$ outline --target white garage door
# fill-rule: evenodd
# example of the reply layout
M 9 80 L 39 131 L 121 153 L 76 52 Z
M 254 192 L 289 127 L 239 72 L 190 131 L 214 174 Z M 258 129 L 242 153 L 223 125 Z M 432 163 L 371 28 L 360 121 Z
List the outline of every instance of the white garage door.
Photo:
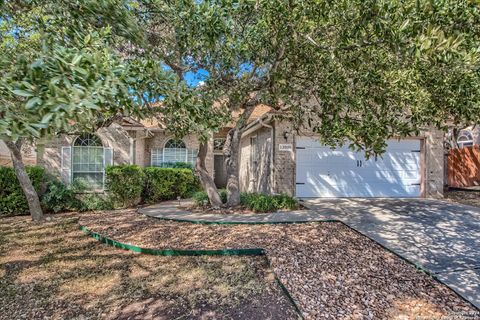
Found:
M 417 197 L 421 196 L 420 184 L 421 180 L 420 169 L 420 140 L 389 140 L 386 153 L 376 159 L 372 157 L 367 161 L 362 152 L 349 151 L 348 146 L 332 149 L 319 143 L 316 139 L 308 137 L 297 137 L 296 164 L 296 197 Z

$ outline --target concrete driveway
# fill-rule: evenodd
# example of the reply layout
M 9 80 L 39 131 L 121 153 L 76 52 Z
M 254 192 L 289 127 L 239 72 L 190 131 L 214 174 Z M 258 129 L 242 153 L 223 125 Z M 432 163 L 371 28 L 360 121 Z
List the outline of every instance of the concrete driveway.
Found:
M 453 204 L 445 201 L 426 199 L 329 199 L 304 199 L 306 206 L 319 213 L 326 218 L 338 219 L 365 235 L 369 237 L 408 260 L 424 268 L 438 279 L 475 305 L 480 309 L 480 208 L 457 204 Z

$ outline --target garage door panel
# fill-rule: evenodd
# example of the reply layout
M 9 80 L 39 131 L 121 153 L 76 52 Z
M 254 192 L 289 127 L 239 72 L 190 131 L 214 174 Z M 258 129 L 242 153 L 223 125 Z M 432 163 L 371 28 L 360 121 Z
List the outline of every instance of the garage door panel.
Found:
M 420 197 L 420 155 L 418 151 L 420 147 L 420 140 L 388 141 L 387 152 L 381 157 L 365 159 L 363 153 L 353 152 L 344 146 L 334 150 L 328 147 L 323 146 L 313 139 L 300 137 L 297 141 L 297 146 L 302 146 L 297 151 L 297 196 L 303 197 Z M 357 160 L 361 160 L 360 166 Z

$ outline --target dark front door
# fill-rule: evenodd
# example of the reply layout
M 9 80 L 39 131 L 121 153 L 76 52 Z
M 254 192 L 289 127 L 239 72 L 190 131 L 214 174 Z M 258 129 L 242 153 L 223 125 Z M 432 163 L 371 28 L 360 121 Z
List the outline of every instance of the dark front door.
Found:
M 225 157 L 224 155 L 214 155 L 214 181 L 218 189 L 219 188 L 225 188 L 226 186 L 227 181 L 227 177 L 225 165 L 224 163 Z

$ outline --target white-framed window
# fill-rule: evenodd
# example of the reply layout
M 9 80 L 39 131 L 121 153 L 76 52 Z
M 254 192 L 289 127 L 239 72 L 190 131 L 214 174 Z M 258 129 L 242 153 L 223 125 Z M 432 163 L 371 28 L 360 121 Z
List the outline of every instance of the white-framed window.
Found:
M 473 135 L 468 131 L 461 131 L 461 132 L 457 140 L 457 145 L 458 143 L 459 148 L 469 147 L 473 146 Z
M 88 134 L 82 134 L 76 138 L 72 146 L 71 169 L 71 177 L 72 181 L 76 181 L 81 180 L 88 188 L 95 189 L 104 189 L 105 171 L 105 165 L 111 163 L 111 149 L 104 148 L 100 139 L 95 135 L 86 133 Z
M 182 140 L 170 139 L 166 143 L 163 149 L 151 149 L 151 166 L 158 166 L 163 167 L 172 164 L 180 162 L 189 163 L 193 166 L 195 163 L 198 152 L 197 150 L 189 149 L 186 148 L 186 144 Z

